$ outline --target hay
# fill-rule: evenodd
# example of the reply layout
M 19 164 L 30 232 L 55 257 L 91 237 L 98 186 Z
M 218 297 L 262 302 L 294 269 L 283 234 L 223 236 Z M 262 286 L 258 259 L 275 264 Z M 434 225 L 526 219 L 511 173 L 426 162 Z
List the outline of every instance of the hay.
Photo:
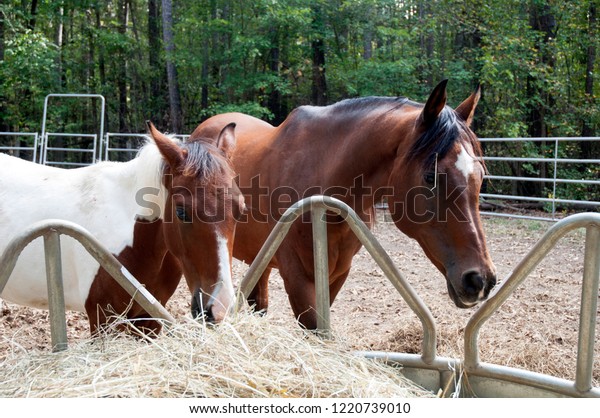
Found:
M 244 313 L 216 327 L 207 327 L 195 321 L 182 319 L 184 323 L 154 339 L 144 338 L 140 339 L 116 333 L 72 344 L 66 352 L 24 351 L 16 343 L 0 357 L 0 372 L 3 377 L 0 387 L 0 397 L 361 397 L 424 397 L 433 395 L 403 378 L 398 369 L 352 355 L 341 342 L 323 341 L 299 329 L 275 325 L 272 320 Z

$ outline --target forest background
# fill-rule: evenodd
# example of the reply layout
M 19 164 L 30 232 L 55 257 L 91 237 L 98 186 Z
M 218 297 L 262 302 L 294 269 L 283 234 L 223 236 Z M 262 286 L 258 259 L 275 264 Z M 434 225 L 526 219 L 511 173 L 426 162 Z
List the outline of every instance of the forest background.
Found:
M 292 109 L 303 104 L 324 105 L 351 97 L 374 95 L 403 96 L 423 102 L 435 84 L 448 77 L 449 104 L 456 107 L 480 82 L 483 94 L 473 127 L 480 137 L 596 136 L 600 125 L 600 109 L 597 98 L 596 61 L 599 39 L 597 15 L 598 0 L 573 1 L 555 0 L 179 0 L 2 0 L 0 7 L 0 131 L 39 131 L 44 98 L 49 93 L 97 93 L 107 97 L 106 130 L 113 132 L 144 132 L 144 120 L 151 119 L 163 130 L 187 135 L 208 116 L 234 110 L 252 114 L 276 124 L 281 122 Z M 67 130 L 70 124 L 96 124 L 99 118 L 97 106 L 83 100 L 76 106 L 56 106 L 52 116 Z M 575 153 L 583 159 L 598 153 L 592 142 L 575 143 Z

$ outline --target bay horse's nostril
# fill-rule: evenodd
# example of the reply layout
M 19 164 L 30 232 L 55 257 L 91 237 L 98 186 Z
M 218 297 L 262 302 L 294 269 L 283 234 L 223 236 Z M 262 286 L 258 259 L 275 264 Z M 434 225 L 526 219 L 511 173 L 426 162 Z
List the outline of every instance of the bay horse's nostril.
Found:
M 463 288 L 466 295 L 471 296 L 478 296 L 484 288 L 484 280 L 478 272 L 473 271 L 464 274 L 462 278 Z

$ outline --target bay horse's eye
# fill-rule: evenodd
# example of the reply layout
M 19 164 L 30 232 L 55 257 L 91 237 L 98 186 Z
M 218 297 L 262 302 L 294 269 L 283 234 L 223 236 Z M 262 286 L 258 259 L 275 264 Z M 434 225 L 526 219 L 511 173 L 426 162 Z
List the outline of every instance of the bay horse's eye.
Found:
M 424 179 L 427 184 L 433 186 L 435 183 L 435 173 L 431 172 L 429 172 L 424 175 Z
M 192 219 L 188 214 L 184 206 L 177 206 L 176 209 L 176 214 L 177 218 L 186 223 L 191 223 Z

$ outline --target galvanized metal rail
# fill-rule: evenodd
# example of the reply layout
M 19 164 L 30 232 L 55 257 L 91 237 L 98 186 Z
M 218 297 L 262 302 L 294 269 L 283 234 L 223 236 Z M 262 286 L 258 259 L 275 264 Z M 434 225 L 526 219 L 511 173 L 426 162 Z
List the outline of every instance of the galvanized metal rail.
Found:
M 98 137 L 101 141 L 104 136 L 105 108 L 105 98 L 99 94 L 92 94 L 52 93 L 54 94 L 49 94 L 45 97 L 42 120 L 42 125 L 40 137 L 42 142 L 41 143 L 40 163 L 45 164 L 47 156 L 47 151 L 49 136 L 53 136 L 62 135 L 60 136 L 73 135 L 64 133 L 58 134 L 51 134 L 47 133 L 47 126 L 49 102 L 51 98 L 76 99 L 96 99 L 100 100 L 100 112 L 99 110 L 100 119 L 99 130 L 93 141 L 93 145 L 92 164 L 100 160 L 101 158 L 101 151 L 97 146 Z M 70 151 L 83 152 L 89 152 L 86 150 L 79 149 L 77 150 L 72 150 Z M 55 164 L 68 165 L 63 162 L 54 161 Z M 86 136 L 89 134 L 80 134 L 74 136 Z
M 485 382 L 487 389 L 500 390 L 500 384 L 491 384 L 490 380 L 509 382 L 552 392 L 558 395 L 573 396 L 589 396 L 600 397 L 600 388 L 592 386 L 594 347 L 600 273 L 600 214 L 584 213 L 570 216 L 554 224 L 523 259 L 493 295 L 480 308 L 470 319 L 465 330 L 465 356 L 464 367 L 471 384 L 478 381 Z M 512 293 L 527 277 L 564 235 L 573 230 L 586 228 L 583 280 L 581 296 L 579 332 L 575 383 L 565 380 L 514 369 L 481 363 L 478 354 L 478 334 L 481 327 L 502 305 Z M 517 396 L 518 392 L 511 396 Z
M 550 204 L 552 208 L 551 217 L 542 217 L 530 215 L 520 215 L 512 213 L 492 212 L 481 212 L 490 216 L 497 216 L 540 220 L 547 221 L 556 221 L 556 204 L 565 204 L 585 205 L 591 208 L 600 207 L 600 202 L 580 199 L 576 200 L 558 197 L 557 184 L 575 184 L 591 186 L 599 186 L 600 182 L 591 178 L 585 179 L 563 179 L 558 177 L 558 166 L 564 164 L 583 164 L 591 168 L 600 164 L 600 159 L 561 158 L 559 151 L 559 144 L 566 142 L 598 142 L 598 137 L 539 137 L 535 138 L 480 138 L 481 143 L 519 143 L 524 144 L 534 142 L 540 142 L 554 144 L 553 157 L 516 157 L 494 156 L 490 154 L 490 150 L 486 150 L 486 154 L 483 158 L 484 161 L 493 162 L 545 163 L 552 166 L 552 177 L 545 178 L 535 177 L 504 176 L 488 174 L 484 178 L 491 180 L 504 180 L 514 182 L 537 182 L 550 183 L 553 191 L 549 197 L 512 195 L 508 193 L 497 194 L 484 192 L 479 195 L 483 198 L 494 200 L 540 202 L 546 204 Z
M 465 347 L 464 360 L 439 357 L 431 364 L 425 364 L 417 356 L 405 353 L 361 352 L 364 356 L 402 365 L 406 376 L 426 387 L 433 390 L 448 388 L 452 391 L 458 390 L 456 380 L 464 373 L 468 380 L 471 396 L 486 397 L 544 397 L 548 396 L 585 397 L 600 397 L 600 387 L 592 387 L 593 360 L 600 272 L 600 214 L 584 213 L 570 216 L 553 225 L 503 282 L 481 306 L 470 319 L 465 329 L 464 343 Z M 480 328 L 502 305 L 512 293 L 527 277 L 564 235 L 571 231 L 580 228 L 586 228 L 586 236 L 583 281 L 581 294 L 580 319 L 576 373 L 575 381 L 568 380 L 520 369 L 479 362 L 478 337 Z
M 0 142 L 0 152 L 6 152 L 4 151 L 14 152 L 27 151 L 31 152 L 31 162 L 38 162 L 37 158 L 38 146 L 39 137 L 37 132 L 33 133 L 21 132 L 0 132 L 0 137 L 13 137 L 17 138 L 22 137 L 33 137 L 33 146 L 22 146 L 14 145 L 16 146 L 3 145 L 2 146 Z
M 429 310 L 397 269 L 385 251 L 368 228 L 350 207 L 336 199 L 324 196 L 313 196 L 302 200 L 288 208 L 274 228 L 240 284 L 239 292 L 247 298 L 279 247 L 294 221 L 307 211 L 312 212 L 315 263 L 316 307 L 319 331 L 326 336 L 330 335 L 327 239 L 327 230 L 324 214 L 328 211 L 341 215 L 405 300 L 421 321 L 423 328 L 422 354 L 379 352 L 357 352 L 362 356 L 402 365 L 406 377 L 433 391 L 442 391 L 446 394 L 460 390 L 462 376 L 468 376 L 468 385 L 472 393 L 462 392 L 462 396 L 515 397 L 560 396 L 579 397 L 600 397 L 600 387 L 592 387 L 593 360 L 600 265 L 600 214 L 578 214 L 561 220 L 550 229 L 503 283 L 472 317 L 465 330 L 465 360 L 437 356 L 435 323 Z M 478 354 L 478 335 L 480 327 L 504 302 L 515 289 L 565 234 L 577 228 L 587 228 L 576 378 L 575 382 L 524 370 L 479 362 Z
M 328 335 L 330 331 L 329 279 L 328 270 L 327 235 L 327 226 L 324 215 L 326 211 L 334 212 L 343 218 L 394 286 L 418 317 L 422 324 L 424 334 L 420 359 L 426 364 L 432 364 L 436 357 L 436 331 L 434 318 L 426 305 L 398 270 L 389 256 L 370 230 L 358 216 L 353 209 L 341 201 L 332 197 L 316 195 L 303 199 L 288 208 L 282 216 L 272 231 L 247 272 L 239 287 L 239 291 L 246 299 L 258 281 L 294 222 L 305 212 L 312 211 L 313 234 L 315 267 L 315 280 L 317 296 L 315 309 L 317 313 L 317 326 L 320 333 Z
M 132 297 L 153 318 L 163 320 L 165 325 L 174 324 L 175 320 L 169 313 L 117 259 L 89 232 L 77 224 L 66 221 L 49 219 L 33 224 L 11 241 L 4 251 L 0 260 L 0 296 L 4 289 L 23 249 L 32 241 L 40 237 L 44 238 L 45 259 L 48 289 L 48 297 L 51 328 L 51 339 L 53 351 L 60 351 L 67 349 L 67 337 L 64 294 L 61 257 L 60 235 L 66 235 L 78 241 L 84 248 Z

